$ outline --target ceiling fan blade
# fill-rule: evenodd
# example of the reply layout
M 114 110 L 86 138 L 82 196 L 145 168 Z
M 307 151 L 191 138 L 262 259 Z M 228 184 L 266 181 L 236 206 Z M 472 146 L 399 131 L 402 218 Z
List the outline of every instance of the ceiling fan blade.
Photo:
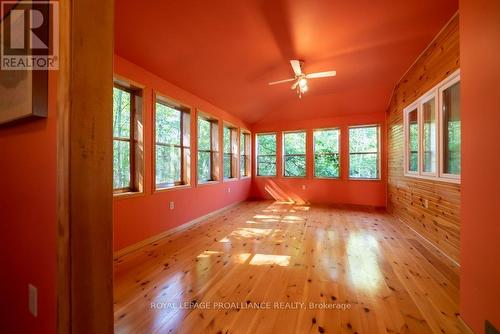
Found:
M 299 60 L 290 60 L 290 63 L 294 72 L 296 76 L 301 76 L 302 74 L 301 65 Z
M 269 85 L 273 85 L 283 83 L 290 82 L 296 79 L 294 78 L 290 78 L 292 79 L 288 79 L 277 81 L 271 82 L 267 84 Z
M 319 72 L 307 74 L 306 77 L 308 79 L 320 78 L 327 77 L 331 77 L 336 76 L 336 71 L 327 71 L 323 72 Z
M 294 84 L 292 84 L 291 88 L 292 90 L 296 89 L 299 83 L 298 79 Z

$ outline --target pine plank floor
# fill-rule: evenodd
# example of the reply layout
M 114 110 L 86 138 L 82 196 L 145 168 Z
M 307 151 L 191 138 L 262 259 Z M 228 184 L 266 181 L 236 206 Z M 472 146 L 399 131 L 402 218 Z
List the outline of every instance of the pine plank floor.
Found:
M 382 210 L 347 206 L 313 206 L 265 201 L 251 201 L 243 203 L 200 224 L 115 259 L 114 298 L 116 333 L 388 333 L 470 333 L 458 317 L 459 268 L 447 258 L 428 245 L 411 231 Z

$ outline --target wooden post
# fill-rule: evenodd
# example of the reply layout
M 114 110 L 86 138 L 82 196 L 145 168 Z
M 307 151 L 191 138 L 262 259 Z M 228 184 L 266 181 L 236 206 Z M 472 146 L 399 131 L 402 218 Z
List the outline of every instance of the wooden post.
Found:
M 112 240 L 112 98 L 113 76 L 113 27 L 114 5 L 113 0 L 59 1 L 60 17 L 60 69 L 58 75 L 58 179 L 57 280 L 57 323 L 58 333 L 113 333 Z

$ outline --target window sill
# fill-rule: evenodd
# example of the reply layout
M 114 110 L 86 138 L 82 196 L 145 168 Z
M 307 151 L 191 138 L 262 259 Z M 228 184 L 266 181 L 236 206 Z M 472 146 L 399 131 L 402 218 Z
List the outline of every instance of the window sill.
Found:
M 154 193 L 158 193 L 172 191 L 178 190 L 187 189 L 191 188 L 191 185 L 187 184 L 185 185 L 177 185 L 165 187 L 157 188 L 152 192 Z
M 405 173 L 404 176 L 410 178 L 420 179 L 434 181 L 438 182 L 456 184 L 460 184 L 462 179 L 458 176 L 455 178 L 451 176 L 449 177 L 442 176 L 440 177 L 438 176 L 422 175 L 410 173 Z
M 206 186 L 213 185 L 221 183 L 220 181 L 214 180 L 215 181 L 211 181 L 199 182 L 198 181 L 197 186 Z
M 341 180 L 341 177 L 318 177 L 314 176 L 313 179 L 318 180 L 333 180 L 337 181 Z
M 349 176 L 348 181 L 372 181 L 379 182 L 383 180 L 380 178 L 354 178 L 350 177 Z
M 259 178 L 277 178 L 277 176 L 275 175 L 257 175 L 254 177 Z
M 240 176 L 240 180 L 252 179 L 251 178 L 251 176 Z
M 144 192 L 143 191 L 141 192 L 127 192 L 113 193 L 113 198 L 117 200 L 131 198 L 135 197 L 139 197 L 144 196 Z
M 223 182 L 226 183 L 237 181 L 239 181 L 239 179 L 235 177 L 231 178 L 227 178 L 223 179 Z
M 306 179 L 306 176 L 284 176 L 283 174 L 282 178 L 285 179 Z

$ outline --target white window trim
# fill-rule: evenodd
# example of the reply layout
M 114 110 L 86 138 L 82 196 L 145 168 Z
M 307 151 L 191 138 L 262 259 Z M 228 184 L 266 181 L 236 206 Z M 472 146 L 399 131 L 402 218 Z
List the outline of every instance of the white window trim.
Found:
M 409 133 L 407 129 L 409 129 L 409 113 L 412 111 L 417 110 L 417 122 L 420 126 L 420 108 L 421 110 L 420 104 L 416 101 L 404 109 L 403 113 L 404 115 L 404 157 L 404 166 L 405 176 L 417 176 L 419 175 L 421 155 L 420 150 L 421 143 L 420 142 L 420 128 L 418 132 L 419 138 L 417 151 L 419 152 L 418 156 L 417 171 L 409 171 L 409 146 L 410 146 L 408 138 L 409 137 Z
M 382 132 L 381 134 L 382 129 L 380 124 L 366 124 L 360 125 L 349 126 L 347 130 L 348 136 L 348 166 L 347 170 L 348 180 L 359 181 L 381 181 L 382 177 L 382 161 L 381 163 L 382 157 Z M 350 129 L 359 128 L 369 128 L 372 127 L 376 127 L 377 129 L 377 178 L 359 178 L 350 176 L 351 153 L 350 144 Z M 353 154 L 357 154 L 354 151 Z
M 439 99 L 434 90 L 433 90 L 421 98 L 419 106 L 419 124 L 418 122 L 419 130 L 419 166 L 418 168 L 421 176 L 434 178 L 438 176 L 439 164 L 440 149 L 439 138 L 439 127 L 441 122 L 438 121 L 439 116 L 438 99 Z M 424 114 L 423 105 L 433 99 L 434 97 L 435 126 L 436 126 L 435 137 L 435 144 L 436 142 L 435 152 L 436 156 L 434 168 L 434 172 L 425 172 L 424 169 L 424 134 Z
M 459 69 L 442 82 L 438 90 L 439 102 L 439 147 L 442 148 L 444 141 L 444 135 L 442 129 L 443 111 L 442 106 L 443 102 L 442 95 L 443 91 L 458 82 L 460 82 L 460 70 Z M 443 156 L 441 153 L 439 156 L 439 175 L 441 179 L 445 179 L 451 182 L 460 183 L 461 181 L 461 175 L 459 175 L 444 173 L 443 168 L 444 164 L 443 160 Z
M 404 161 L 404 176 L 453 183 L 460 183 L 461 179 L 461 175 L 448 174 L 443 172 L 443 160 L 442 149 L 444 141 L 444 135 L 442 126 L 443 118 L 443 112 L 442 107 L 443 103 L 442 94 L 445 89 L 460 81 L 460 69 L 458 69 L 419 98 L 408 106 L 403 111 Z M 433 169 L 437 172 L 432 173 L 423 171 L 423 105 L 434 97 L 436 105 L 435 109 L 436 115 L 436 153 L 437 157 L 436 162 L 437 166 Z M 409 143 L 408 139 L 409 119 L 409 112 L 417 109 L 418 121 L 418 171 L 409 171 Z

